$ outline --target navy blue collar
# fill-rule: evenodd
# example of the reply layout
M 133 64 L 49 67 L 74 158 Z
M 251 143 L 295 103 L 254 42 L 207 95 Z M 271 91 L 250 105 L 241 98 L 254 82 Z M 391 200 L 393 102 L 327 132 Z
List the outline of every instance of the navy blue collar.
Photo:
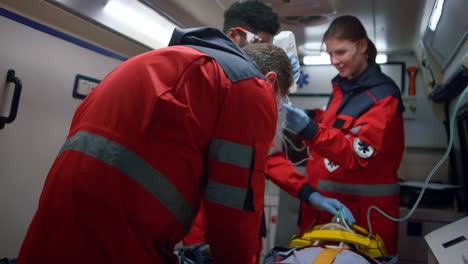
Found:
M 344 78 L 339 75 L 335 76 L 332 81 L 338 84 L 343 91 L 344 92 L 352 92 L 350 91 L 356 92 L 360 90 L 364 90 L 387 82 L 392 82 L 387 78 L 383 76 L 386 76 L 382 73 L 379 65 L 375 63 L 370 63 L 366 69 L 362 73 L 355 77 L 351 79 Z

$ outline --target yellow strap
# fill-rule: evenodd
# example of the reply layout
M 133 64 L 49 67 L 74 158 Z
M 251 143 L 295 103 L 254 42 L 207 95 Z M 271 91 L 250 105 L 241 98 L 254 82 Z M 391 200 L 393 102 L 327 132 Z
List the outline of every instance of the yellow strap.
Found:
M 330 248 L 325 248 L 319 253 L 315 259 L 311 264 L 332 264 L 335 259 L 335 257 L 345 248 L 336 248 L 338 249 Z

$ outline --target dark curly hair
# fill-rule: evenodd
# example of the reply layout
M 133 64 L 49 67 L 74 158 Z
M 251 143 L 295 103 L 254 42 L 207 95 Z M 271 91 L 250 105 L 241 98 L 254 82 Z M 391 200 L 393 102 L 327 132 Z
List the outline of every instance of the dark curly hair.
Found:
M 223 30 L 225 33 L 231 28 L 239 26 L 244 28 L 255 33 L 259 31 L 264 31 L 274 35 L 278 33 L 280 26 L 278 15 L 274 12 L 273 12 L 272 8 L 263 3 L 255 1 L 247 1 L 245 2 L 239 2 L 235 3 L 227 9 L 224 13 L 224 25 Z

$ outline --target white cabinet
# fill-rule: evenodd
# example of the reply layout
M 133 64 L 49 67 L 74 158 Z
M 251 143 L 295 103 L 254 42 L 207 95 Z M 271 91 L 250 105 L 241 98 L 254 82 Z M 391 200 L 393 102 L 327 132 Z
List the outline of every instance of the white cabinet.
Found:
M 424 236 L 432 231 L 464 217 L 464 214 L 448 210 L 421 208 L 415 210 L 413 215 L 407 220 L 400 223 L 399 228 L 399 234 L 398 253 L 399 257 L 398 262 L 400 264 L 411 264 L 428 263 L 428 257 L 427 255 L 429 251 L 428 245 L 424 239 Z M 400 217 L 406 216 L 410 210 L 406 208 L 400 208 Z

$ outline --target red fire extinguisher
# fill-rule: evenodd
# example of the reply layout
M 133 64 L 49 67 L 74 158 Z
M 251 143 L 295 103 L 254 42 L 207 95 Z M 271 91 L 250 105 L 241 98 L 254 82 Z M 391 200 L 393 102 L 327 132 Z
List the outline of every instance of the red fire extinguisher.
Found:
M 415 95 L 415 77 L 418 70 L 419 69 L 415 66 L 411 66 L 407 68 L 407 69 L 409 76 L 410 80 L 409 81 L 409 86 L 408 95 Z

